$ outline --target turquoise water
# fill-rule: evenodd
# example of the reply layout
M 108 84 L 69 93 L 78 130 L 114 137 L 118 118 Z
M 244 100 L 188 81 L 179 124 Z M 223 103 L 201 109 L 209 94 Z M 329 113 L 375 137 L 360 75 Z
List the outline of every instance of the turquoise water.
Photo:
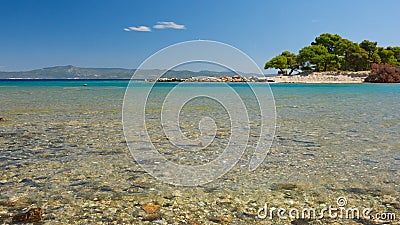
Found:
M 398 139 L 400 131 L 400 84 L 270 84 L 275 98 L 277 120 L 275 138 L 269 154 L 261 166 L 254 173 L 247 170 L 250 154 L 246 153 L 236 167 L 219 179 L 209 184 L 194 188 L 175 187 L 161 183 L 147 174 L 135 163 L 126 145 L 122 129 L 121 112 L 123 99 L 128 80 L 36 80 L 32 81 L 10 80 L 0 80 L 0 116 L 8 119 L 0 122 L 0 214 L 15 213 L 27 207 L 38 206 L 46 209 L 45 222 L 49 224 L 58 223 L 87 223 L 117 221 L 136 224 L 141 223 L 140 205 L 150 201 L 165 204 L 161 221 L 173 223 L 182 219 L 210 222 L 207 218 L 229 212 L 236 224 L 255 224 L 259 222 L 250 216 L 244 216 L 243 211 L 256 209 L 267 201 L 284 206 L 288 204 L 318 206 L 322 204 L 333 204 L 338 196 L 346 196 L 351 204 L 372 207 L 378 211 L 392 211 L 399 214 L 398 204 L 400 193 L 400 143 Z M 169 160 L 185 164 L 204 162 L 216 158 L 229 138 L 229 124 L 223 108 L 215 102 L 200 99 L 187 105 L 182 114 L 182 129 L 189 138 L 196 138 L 197 132 L 198 116 L 211 116 L 221 128 L 211 149 L 194 155 L 174 150 L 163 136 L 158 122 L 162 97 L 177 83 L 157 83 L 147 114 L 151 136 Z M 252 110 L 256 109 L 246 84 L 230 84 L 248 100 L 246 107 Z M 219 92 L 220 83 L 187 83 L 184 88 L 189 92 L 197 87 Z M 138 81 L 133 86 L 139 90 L 152 84 Z M 252 119 L 252 132 L 257 133 L 258 125 L 256 116 Z M 212 203 L 227 198 L 231 203 L 222 205 Z M 286 224 L 290 222 L 277 220 L 267 224 Z M 259 89 L 267 88 L 266 83 L 254 85 Z M 292 183 L 296 188 L 280 188 Z M 255 141 L 250 138 L 249 150 Z M 178 208 L 182 214 L 174 214 Z

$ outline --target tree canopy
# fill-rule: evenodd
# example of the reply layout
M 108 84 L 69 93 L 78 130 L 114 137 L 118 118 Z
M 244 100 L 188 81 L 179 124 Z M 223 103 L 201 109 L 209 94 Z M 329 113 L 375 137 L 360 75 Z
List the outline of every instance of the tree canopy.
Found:
M 365 40 L 359 43 L 353 42 L 344 38 L 337 34 L 324 33 L 317 37 L 315 39 L 311 44 L 299 50 L 298 54 L 285 51 L 265 63 L 265 69 L 272 68 L 278 69 L 280 74 L 288 75 L 292 75 L 294 71 L 362 71 L 371 70 L 371 65 L 378 63 L 386 63 L 395 66 L 400 66 L 400 47 L 378 47 L 378 43 L 373 41 Z
M 296 55 L 295 54 L 288 51 L 284 51 L 279 55 L 273 58 L 265 64 L 265 69 L 272 68 L 274 68 L 279 69 L 279 73 L 287 75 L 291 75 L 295 70 L 299 68 L 299 66 L 296 59 Z

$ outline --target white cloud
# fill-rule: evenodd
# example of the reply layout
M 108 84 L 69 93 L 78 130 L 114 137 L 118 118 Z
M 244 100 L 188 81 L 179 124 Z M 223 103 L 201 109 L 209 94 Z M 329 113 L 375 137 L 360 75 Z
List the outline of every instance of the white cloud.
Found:
M 157 22 L 157 24 L 153 26 L 153 28 L 158 29 L 186 29 L 184 25 L 177 24 L 174 22 Z
M 185 25 L 179 24 L 174 23 L 176 22 L 157 22 L 157 24 L 152 27 L 155 29 L 186 29 Z M 132 31 L 145 32 L 150 32 L 152 31 L 150 27 L 141 25 L 143 26 L 132 26 L 124 28 L 123 29 L 123 30 L 128 32 Z
M 130 27 L 122 29 L 125 31 L 132 31 L 147 32 L 151 32 L 151 31 L 150 27 L 145 26 L 141 26 L 135 27 L 136 26 L 132 26 Z

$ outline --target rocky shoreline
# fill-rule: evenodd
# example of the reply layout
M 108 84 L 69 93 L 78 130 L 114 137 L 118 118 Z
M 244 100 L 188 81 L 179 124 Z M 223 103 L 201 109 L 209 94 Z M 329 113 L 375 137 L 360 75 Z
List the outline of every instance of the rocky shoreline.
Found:
M 149 82 L 263 82 L 286 83 L 361 83 L 365 82 L 365 79 L 370 75 L 371 71 L 361 71 L 357 72 L 314 72 L 307 74 L 301 74 L 290 76 L 282 76 L 282 75 L 270 77 L 259 77 L 255 76 L 249 77 L 234 76 L 208 77 L 193 77 L 184 79 L 182 78 L 162 78 L 147 80 Z
M 146 81 L 151 82 L 275 82 L 267 77 L 259 77 L 255 76 L 249 77 L 242 77 L 237 75 L 233 76 L 229 76 L 223 75 L 225 76 L 215 77 L 200 77 L 180 78 L 160 78 L 148 80 Z

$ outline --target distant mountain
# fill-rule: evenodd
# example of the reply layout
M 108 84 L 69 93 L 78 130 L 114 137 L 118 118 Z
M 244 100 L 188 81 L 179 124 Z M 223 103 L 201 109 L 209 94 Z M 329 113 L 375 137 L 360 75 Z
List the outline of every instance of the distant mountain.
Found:
M 8 79 L 12 78 L 17 79 L 130 79 L 136 70 L 137 69 L 109 68 L 85 68 L 77 67 L 70 65 L 65 66 L 60 66 L 50 67 L 28 71 L 8 72 L 0 72 L 0 79 Z M 176 78 L 185 78 L 203 76 L 221 76 L 223 75 L 232 76 L 236 73 L 227 71 L 228 72 L 201 71 L 197 72 L 185 70 L 181 71 L 170 70 L 164 73 L 163 77 Z M 140 75 L 136 78 L 144 79 L 151 78 L 155 78 L 155 75 L 162 73 L 164 71 L 155 69 L 153 70 L 140 70 Z M 246 75 L 251 76 L 251 73 Z
M 0 72 L 0 78 L 5 79 L 9 78 L 36 79 L 117 79 L 130 78 L 134 71 L 134 70 L 115 68 L 82 68 L 70 65 L 66 66 L 58 66 L 39 69 L 29 71 L 9 72 Z

